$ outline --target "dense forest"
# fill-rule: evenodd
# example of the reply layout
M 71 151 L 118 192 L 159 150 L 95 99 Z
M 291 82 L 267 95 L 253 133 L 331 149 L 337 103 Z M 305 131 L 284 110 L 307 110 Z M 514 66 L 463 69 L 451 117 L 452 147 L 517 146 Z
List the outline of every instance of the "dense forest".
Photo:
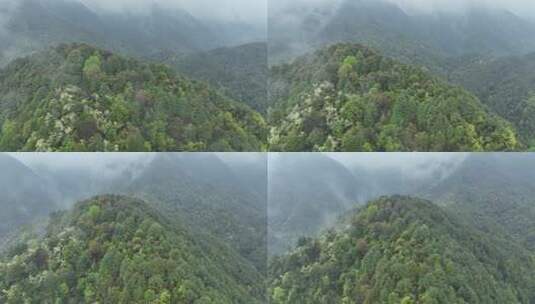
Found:
M 510 236 L 527 248 L 535 249 L 535 198 L 533 183 L 535 163 L 531 154 L 516 154 L 505 157 L 499 154 L 490 154 L 480 157 L 474 155 L 465 160 L 457 170 L 439 183 L 435 185 L 428 185 L 425 190 L 419 191 L 421 195 L 434 201 L 454 213 L 467 222 L 473 224 L 482 230 L 497 233 L 504 233 Z
M 78 167 L 62 168 L 62 155 L 50 155 L 47 163 L 25 154 L 2 155 L 0 179 L 11 190 L 0 193 L 0 204 L 7 212 L 0 236 L 0 302 L 17 303 L 24 299 L 34 302 L 61 299 L 77 303 L 93 301 L 179 303 L 187 296 L 190 303 L 263 303 L 266 290 L 273 303 L 532 303 L 535 299 L 534 281 L 535 261 L 533 185 L 535 162 L 532 154 L 436 154 L 424 161 L 424 154 L 416 158 L 406 154 L 361 155 L 351 154 L 272 154 L 268 161 L 261 155 L 244 162 L 246 155 L 162 153 L 129 161 L 111 158 L 106 162 L 79 153 Z M 90 198 L 72 205 L 73 191 Z M 84 169 L 82 159 L 98 169 Z M 115 195 L 93 195 L 102 193 L 119 193 Z
M 201 83 L 190 81 L 163 65 L 147 64 L 129 59 L 82 44 L 68 44 L 21 59 L 16 60 L 0 72 L 0 99 L 2 130 L 0 136 L 0 146 L 1 150 L 50 151 L 210 151 L 259 151 L 264 149 L 266 127 L 263 118 L 247 106 L 229 99 Z
M 194 53 L 189 55 L 168 57 L 163 60 L 184 74 L 209 83 L 212 87 L 220 89 L 224 94 L 236 100 L 244 103 L 263 114 L 265 114 L 269 105 L 267 93 L 268 73 L 267 60 L 268 56 L 266 43 L 260 42 L 256 43 L 251 43 L 230 48 L 220 48 L 206 52 Z
M 97 302 L 134 303 L 261 303 L 263 292 L 261 277 L 253 267 L 249 266 L 237 255 L 223 246 L 211 252 L 201 248 L 186 228 L 168 220 L 144 202 L 118 196 L 101 196 L 79 203 L 69 212 L 56 213 L 52 218 L 43 239 L 21 244 L 11 249 L 0 263 L 0 286 L 3 291 L 0 295 L 0 302 L 7 303 L 39 302 L 56 303 L 92 303 Z
M 417 157 L 411 154 L 360 154 L 329 153 L 312 156 L 290 153 L 271 158 L 269 169 L 271 182 L 268 204 L 269 255 L 269 295 L 274 303 L 533 303 L 535 294 L 533 287 L 535 214 L 533 186 L 535 164 L 533 155 L 526 153 L 513 154 L 501 153 L 482 154 L 444 153 L 426 153 Z M 302 187 L 292 185 L 298 182 Z M 398 194 L 410 196 L 391 196 Z
M 271 10 L 267 21 L 270 31 L 268 39 L 262 26 L 232 22 L 219 22 L 193 15 L 184 9 L 167 9 L 157 4 L 150 5 L 144 15 L 94 10 L 80 2 L 26 0 L 17 5 L 7 6 L 0 14 L 6 19 L 0 38 L 6 41 L 0 51 L 0 94 L 0 150 L 49 151 L 328 151 L 510 151 L 531 149 L 534 126 L 532 115 L 533 61 L 535 26 L 532 22 L 509 11 L 489 8 L 473 8 L 463 13 L 432 13 L 412 14 L 399 5 L 385 1 L 333 1 L 333 5 L 311 4 L 288 4 L 289 9 Z
M 338 44 L 300 58 L 290 64 L 273 67 L 270 91 L 276 105 L 270 114 L 271 133 L 270 148 L 276 151 L 509 151 L 521 148 L 514 128 L 504 120 L 489 112 L 477 98 L 460 87 L 450 85 L 418 68 L 386 58 L 363 46 L 350 44 Z
M 241 169 L 236 173 L 220 159 L 213 155 L 205 155 L 201 153 L 182 156 L 176 154 L 162 155 L 155 158 L 142 173 L 129 183 L 122 192 L 147 200 L 155 202 L 159 209 L 171 218 L 176 218 L 188 224 L 192 231 L 196 233 L 212 235 L 228 244 L 256 267 L 263 274 L 266 270 L 267 259 L 266 236 L 266 196 L 265 191 L 255 190 L 255 186 L 266 187 L 266 162 L 259 161 L 257 167 L 251 166 Z M 239 177 L 247 172 L 256 174 L 260 177 L 249 186 Z
M 91 303 L 96 302 L 133 303 L 264 303 L 265 279 L 267 268 L 266 219 L 266 163 L 261 154 L 249 156 L 250 160 L 244 163 L 228 154 L 188 153 L 131 154 L 123 157 L 113 154 L 77 153 L 72 154 L 52 153 L 37 157 L 33 154 L 17 154 L 10 155 L 0 154 L 0 182 L 11 190 L 0 193 L 0 206 L 9 212 L 3 213 L 0 235 L 0 303 L 42 302 L 59 303 Z
M 381 75 L 366 74 L 346 81 L 360 88 L 360 94 L 339 87 L 339 80 L 335 76 L 345 59 L 333 54 L 325 55 L 328 49 L 341 43 L 362 45 L 385 57 L 413 66 L 404 70 L 398 69 L 399 77 L 410 83 L 419 82 L 420 99 L 425 96 L 439 104 L 448 104 L 445 113 L 456 114 L 460 103 L 471 106 L 475 103 L 486 105 L 484 111 L 509 123 L 519 145 L 512 149 L 523 150 L 531 149 L 533 138 L 532 98 L 533 94 L 533 61 L 535 24 L 528 8 L 522 11 L 504 2 L 494 6 L 479 4 L 462 8 L 447 4 L 412 5 L 408 2 L 372 0 L 332 0 L 304 4 L 282 5 L 282 1 L 274 1 L 286 9 L 275 10 L 269 17 L 270 34 L 269 45 L 269 61 L 272 66 L 270 96 L 274 113 L 271 124 L 274 133 L 270 142 L 276 151 L 312 150 L 349 151 L 361 151 L 369 149 L 376 151 L 389 150 L 380 140 L 381 130 L 373 130 L 368 121 L 387 120 L 379 125 L 388 127 L 381 141 L 394 144 L 391 148 L 398 151 L 415 150 L 421 151 L 484 150 L 504 151 L 512 148 L 498 145 L 489 146 L 450 142 L 438 136 L 427 139 L 421 124 L 397 126 L 390 121 L 391 113 L 366 107 L 342 109 L 346 103 L 338 93 L 358 95 L 368 92 L 358 103 L 382 105 L 383 96 L 376 96 L 372 103 L 373 93 L 384 94 L 395 102 L 407 99 L 398 93 L 390 95 L 392 88 L 378 86 L 375 92 L 372 80 L 379 83 L 394 71 L 376 68 Z M 459 129 L 466 127 L 463 121 L 466 112 L 460 111 L 461 119 L 445 121 L 433 111 L 424 114 L 427 118 L 440 124 L 432 129 L 455 129 L 446 132 L 445 137 L 471 138 Z M 328 119 L 318 114 L 310 118 L 310 113 L 333 112 L 357 112 L 359 116 L 350 116 L 343 127 L 338 126 L 333 131 Z M 433 87 L 422 83 L 422 72 L 427 83 L 430 78 L 439 78 L 442 84 L 453 83 L 443 88 L 450 100 L 444 100 Z M 389 137 L 403 137 L 417 143 L 406 144 L 403 140 L 388 141 Z M 323 142 L 330 136 L 336 141 L 337 149 Z M 332 86 L 330 95 L 322 85 L 327 80 Z M 339 102 L 325 108 L 327 98 Z M 417 110 L 413 109 L 408 112 L 417 117 Z M 495 119 L 484 118 L 493 126 Z M 379 116 L 370 118 L 369 110 Z M 344 139 L 350 147 L 342 148 Z M 405 134 L 398 135 L 398 129 L 403 129 Z M 331 60 L 335 60 L 331 67 L 326 64 Z M 353 131 L 346 134 L 351 124 Z M 416 94 L 408 92 L 410 99 Z M 307 98 L 311 105 L 304 105 Z M 307 59 L 298 56 L 308 54 Z M 299 137 L 295 143 L 291 137 Z M 309 126 L 298 127 L 301 123 Z
M 3 42 L 0 49 L 0 150 L 10 151 L 261 151 L 267 148 L 267 130 L 263 116 L 247 106 L 266 112 L 267 55 L 265 44 L 265 29 L 260 22 L 234 17 L 223 19 L 190 12 L 186 6 L 153 2 L 140 5 L 144 11 L 115 10 L 83 1 L 45 0 L 25 0 L 20 2 L 8 1 L 0 6 L 0 38 Z
M 535 105 L 535 75 L 534 71 L 535 65 L 535 53 L 522 56 L 504 57 L 500 58 L 474 57 L 462 58 L 465 60 L 458 60 L 448 74 L 450 80 L 463 86 L 478 96 L 480 100 L 496 113 L 510 121 L 516 128 L 521 139 L 525 142 L 530 150 L 534 145 L 535 121 L 534 109 Z
M 300 240 L 296 249 L 285 256 L 274 258 L 270 266 L 270 296 L 273 303 L 475 303 L 532 303 L 535 298 L 534 280 L 535 264 L 533 254 L 507 240 L 481 233 L 461 223 L 449 214 L 430 202 L 410 197 L 382 197 L 370 203 L 346 218 L 339 229 L 329 231 L 317 238 Z

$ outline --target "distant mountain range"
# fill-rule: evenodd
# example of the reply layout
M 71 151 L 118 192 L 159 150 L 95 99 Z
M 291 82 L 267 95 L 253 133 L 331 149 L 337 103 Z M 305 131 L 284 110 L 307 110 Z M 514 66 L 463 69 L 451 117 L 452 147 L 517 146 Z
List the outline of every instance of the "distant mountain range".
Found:
M 534 71 L 535 65 L 535 52 L 527 55 L 512 56 L 493 58 L 477 56 L 458 61 L 448 75 L 450 81 L 462 85 L 477 96 L 492 110 L 508 120 L 516 127 L 521 138 L 526 142 L 529 147 L 533 147 L 534 142 L 535 122 L 535 75 Z
M 171 10 L 161 7 L 156 4 L 147 12 L 143 14 L 102 12 L 93 11 L 78 1 L 54 0 L 23 0 L 6 14 L 9 18 L 4 27 L 5 40 L 0 49 L 0 53 L 4 55 L 3 63 L 14 57 L 57 44 L 70 42 L 85 43 L 131 55 L 150 57 L 164 51 L 170 51 L 176 53 L 188 53 L 244 43 L 261 39 L 263 33 L 253 26 L 244 24 L 213 22 L 198 19 L 184 10 Z
M 314 7 L 314 3 L 307 7 L 279 12 L 270 16 L 270 58 L 274 63 L 279 58 L 288 58 L 328 44 L 343 42 L 360 43 L 381 50 L 385 55 L 397 58 L 405 62 L 428 65 L 435 65 L 446 57 L 455 57 L 468 54 L 491 54 L 497 56 L 529 53 L 535 51 L 535 43 L 532 38 L 535 33 L 535 24 L 504 10 L 496 10 L 481 8 L 475 8 L 462 13 L 450 13 L 410 14 L 401 9 L 398 5 L 385 1 L 359 0 L 355 1 L 343 1 L 337 6 Z

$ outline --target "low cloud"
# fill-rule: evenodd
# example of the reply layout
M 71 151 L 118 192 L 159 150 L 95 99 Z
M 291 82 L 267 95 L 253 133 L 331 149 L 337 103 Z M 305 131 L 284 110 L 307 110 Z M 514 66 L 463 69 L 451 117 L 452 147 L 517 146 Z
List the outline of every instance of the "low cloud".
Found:
M 87 172 L 87 175 L 96 176 L 101 176 L 102 179 L 112 179 L 123 173 L 124 170 L 140 164 L 147 163 L 155 156 L 149 153 L 55 153 L 9 153 L 30 168 L 46 168 L 47 170 L 58 171 L 66 170 L 83 172 Z
M 484 8 L 499 9 L 505 9 L 519 15 L 532 17 L 535 16 L 535 2 L 531 0 L 451 0 L 386 0 L 386 1 L 397 4 L 406 10 L 412 12 L 422 12 L 427 13 L 435 11 L 448 11 L 455 12 L 464 11 L 470 9 Z
M 334 7 L 345 1 L 368 1 L 373 2 L 380 1 L 384 1 L 398 5 L 407 12 L 416 14 L 421 13 L 444 12 L 462 12 L 471 9 L 485 8 L 486 9 L 504 9 L 524 17 L 535 17 L 535 1 L 531 0 L 294 0 L 290 1 L 286 0 L 270 0 L 270 12 L 276 13 L 281 11 L 299 7 L 313 7 L 317 8 L 328 7 Z

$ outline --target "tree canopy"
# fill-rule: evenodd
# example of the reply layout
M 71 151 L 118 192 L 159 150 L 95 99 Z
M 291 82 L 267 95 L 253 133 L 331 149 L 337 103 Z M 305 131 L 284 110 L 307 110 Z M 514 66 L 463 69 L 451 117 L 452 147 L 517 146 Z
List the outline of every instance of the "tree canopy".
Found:
M 243 104 L 229 99 L 204 84 L 186 79 L 164 65 L 142 63 L 82 44 L 68 44 L 24 58 L 16 60 L 0 72 L 0 150 L 18 151 L 260 151 L 265 149 L 266 125 L 262 116 Z
M 272 78 L 270 90 L 275 105 L 270 114 L 269 120 L 272 127 L 269 141 L 271 150 L 278 151 L 512 151 L 521 147 L 514 128 L 504 120 L 489 112 L 476 97 L 459 87 L 450 85 L 419 68 L 399 63 L 384 57 L 363 46 L 351 44 L 339 44 L 318 51 L 311 55 L 302 57 L 291 64 L 282 65 L 272 68 Z
M 262 277 L 231 250 L 223 246 L 214 251 L 207 251 L 198 245 L 199 240 L 195 239 L 186 228 L 171 222 L 144 202 L 120 196 L 100 196 L 78 204 L 69 212 L 56 213 L 51 219 L 46 235 L 42 240 L 34 240 L 20 245 L 0 262 L 0 303 L 149 303 L 261 303 L 263 292 Z
M 329 231 L 316 239 L 302 239 L 295 250 L 285 256 L 274 258 L 270 266 L 270 297 L 273 303 L 459 303 L 531 303 L 535 295 L 535 261 L 532 254 L 511 242 L 483 234 L 459 222 L 449 214 L 428 201 L 407 197 L 394 196 L 381 198 L 372 202 L 346 219 L 338 230 Z

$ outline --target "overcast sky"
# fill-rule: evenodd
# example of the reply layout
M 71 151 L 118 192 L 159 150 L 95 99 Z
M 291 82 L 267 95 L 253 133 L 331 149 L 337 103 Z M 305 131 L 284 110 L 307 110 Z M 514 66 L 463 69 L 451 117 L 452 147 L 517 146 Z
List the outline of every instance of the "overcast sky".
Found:
M 457 11 L 481 7 L 492 8 L 507 9 L 520 15 L 535 16 L 535 0 L 386 0 L 398 4 L 408 10 L 428 12 L 435 10 Z
M 412 168 L 421 166 L 431 162 L 462 160 L 466 158 L 470 153 L 325 153 L 330 157 L 348 166 L 355 165 L 371 169 L 376 168 L 398 167 L 399 168 Z
M 45 165 L 50 168 L 88 170 L 94 173 L 116 171 L 120 172 L 124 168 L 140 162 L 143 163 L 151 160 L 156 155 L 153 153 L 9 153 L 30 167 Z M 392 167 L 410 171 L 428 164 L 453 161 L 461 161 L 467 157 L 468 153 L 326 153 L 326 155 L 349 167 L 356 166 L 363 167 L 368 169 Z M 265 153 L 215 153 L 219 158 L 228 163 L 234 163 L 239 162 L 250 163 L 254 162 L 263 163 L 267 161 Z M 277 152 L 273 154 L 269 161 L 276 161 Z
M 146 153 L 8 153 L 12 156 L 31 168 L 44 167 L 54 170 L 80 170 L 88 172 L 91 174 L 113 175 L 122 173 L 124 169 L 135 164 L 144 163 L 151 160 L 153 155 Z
M 103 174 L 110 175 L 119 174 L 129 167 L 143 165 L 151 161 L 156 155 L 156 153 L 8 153 L 32 169 L 44 166 L 53 170 L 65 170 L 63 169 L 87 171 L 91 174 Z M 252 163 L 256 163 L 261 165 L 266 163 L 266 158 L 265 153 L 213 153 L 223 161 L 231 165 L 238 163 L 248 164 Z M 188 155 L 189 153 L 183 154 Z

